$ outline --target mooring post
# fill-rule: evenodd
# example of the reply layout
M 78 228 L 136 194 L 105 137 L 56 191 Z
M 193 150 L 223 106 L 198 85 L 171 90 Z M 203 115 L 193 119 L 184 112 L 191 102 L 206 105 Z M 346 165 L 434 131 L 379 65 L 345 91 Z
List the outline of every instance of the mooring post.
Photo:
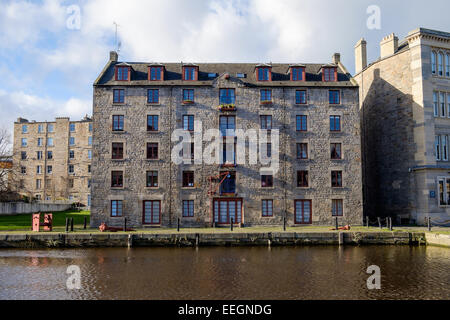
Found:
M 72 233 L 74 230 L 74 218 L 71 218 L 70 227 Z
M 429 216 L 427 220 L 428 227 L 428 231 L 432 232 L 431 231 L 431 219 Z
M 178 216 L 177 221 L 177 232 L 181 231 L 180 230 L 180 219 Z
M 127 218 L 124 218 L 124 222 L 123 231 L 126 232 L 127 228 Z
M 369 218 L 370 217 L 366 216 L 366 225 L 368 229 L 369 227 Z
M 335 227 L 337 231 L 338 229 L 338 219 L 339 218 L 335 217 Z
M 87 217 L 84 217 L 84 230 L 86 230 L 87 226 Z
M 380 217 L 379 217 L 377 217 L 380 230 L 381 228 L 382 230 L 381 219 Z
M 286 217 L 283 217 L 283 231 L 286 231 Z
M 69 230 L 69 218 L 66 217 L 65 231 L 68 232 Z
M 231 218 L 231 225 L 230 226 L 232 232 L 233 230 L 233 218 Z

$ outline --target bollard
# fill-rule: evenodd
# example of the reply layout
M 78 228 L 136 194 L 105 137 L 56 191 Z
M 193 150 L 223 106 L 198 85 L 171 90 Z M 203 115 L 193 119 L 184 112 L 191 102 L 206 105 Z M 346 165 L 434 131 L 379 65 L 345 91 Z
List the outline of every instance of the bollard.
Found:
M 392 217 L 389 217 L 389 222 L 390 228 L 389 228 L 391 232 L 393 230 L 392 219 Z
M 370 217 L 366 216 L 366 225 L 368 229 L 369 227 L 369 218 Z
M 66 217 L 65 231 L 68 232 L 69 230 L 69 218 Z
M 181 231 L 180 230 L 180 218 L 178 218 L 177 221 L 177 232 Z
M 381 220 L 381 218 L 380 217 L 376 218 L 378 219 L 379 228 L 382 229 Z
M 231 231 L 233 231 L 233 218 L 231 218 L 231 223 L 230 228 L 231 226 Z
M 335 227 L 337 231 L 338 229 L 338 219 L 336 216 L 335 221 Z
M 72 233 L 74 230 L 74 218 L 71 218 L 70 225 L 70 229 Z
M 123 231 L 126 232 L 127 228 L 127 218 L 124 218 L 124 224 Z
M 427 220 L 428 224 L 428 231 L 432 232 L 431 231 L 431 219 L 429 216 Z
M 86 230 L 87 226 L 87 219 L 88 218 L 84 217 L 84 230 Z
M 286 231 L 286 217 L 284 217 L 283 220 L 283 231 Z

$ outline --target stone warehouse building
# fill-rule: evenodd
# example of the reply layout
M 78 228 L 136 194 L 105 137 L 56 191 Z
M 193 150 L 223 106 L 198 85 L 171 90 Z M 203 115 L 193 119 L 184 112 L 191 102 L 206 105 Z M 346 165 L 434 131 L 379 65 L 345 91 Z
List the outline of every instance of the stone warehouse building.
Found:
M 93 142 L 91 225 L 96 227 L 103 222 L 115 226 L 122 225 L 125 217 L 131 226 L 176 226 L 178 219 L 182 226 L 203 226 L 236 224 L 251 225 L 282 225 L 285 218 L 288 225 L 331 224 L 337 215 L 343 223 L 362 224 L 362 189 L 358 87 L 341 63 L 339 54 L 335 54 L 331 64 L 173 63 L 151 63 L 119 62 L 117 53 L 111 52 L 109 61 L 94 83 L 93 112 L 94 137 Z M 220 163 L 209 164 L 196 158 L 191 164 L 175 164 L 171 159 L 171 152 L 177 141 L 173 142 L 171 136 L 174 129 L 180 129 L 191 136 L 197 124 L 201 121 L 203 132 L 209 129 L 216 129 L 233 141 L 237 129 L 256 129 L 274 136 L 275 129 L 279 130 L 279 171 L 261 171 L 262 163 L 250 164 L 248 152 L 245 164 L 236 164 L 235 151 L 219 153 Z M 205 150 L 210 142 L 187 145 L 183 158 L 194 158 L 194 150 Z M 274 157 L 276 145 L 260 145 L 260 151 Z
M 401 43 L 393 33 L 380 42 L 380 58 L 367 66 L 366 43 L 362 38 L 355 47 L 356 74 L 353 78 L 359 83 L 362 134 L 364 196 L 365 214 L 376 216 L 397 216 L 399 220 L 415 222 L 423 224 L 427 216 L 439 221 L 448 220 L 450 211 L 450 167 L 449 156 L 450 114 L 450 33 L 420 28 L 409 33 Z
M 54 201 L 59 200 L 67 200 L 79 203 L 89 207 L 91 200 L 90 186 L 91 180 L 92 134 L 92 121 L 87 116 L 80 121 L 72 121 L 68 118 L 58 118 L 53 122 L 39 122 L 18 118 L 14 125 L 13 158 L 13 168 L 15 184 L 19 193 L 38 200 Z

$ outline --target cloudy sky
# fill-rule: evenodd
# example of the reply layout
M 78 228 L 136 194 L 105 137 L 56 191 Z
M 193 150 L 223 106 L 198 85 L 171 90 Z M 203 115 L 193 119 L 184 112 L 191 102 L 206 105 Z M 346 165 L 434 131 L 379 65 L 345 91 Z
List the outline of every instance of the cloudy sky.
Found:
M 115 22 L 119 24 L 118 33 L 121 44 L 120 61 L 151 61 L 172 62 L 183 61 L 206 62 L 276 62 L 323 63 L 330 62 L 333 52 L 340 52 L 344 63 L 350 71 L 354 71 L 353 46 L 362 36 L 367 40 L 369 62 L 379 57 L 378 43 L 385 35 L 394 32 L 402 39 L 408 32 L 420 26 L 450 32 L 450 1 L 446 0 L 268 0 L 126 0 L 69 0 L 65 1 L 53 0 L 32 1 L 18 0 L 0 0 L 0 127 L 11 130 L 15 119 L 20 116 L 38 121 L 51 120 L 56 116 L 68 116 L 77 120 L 87 114 L 91 114 L 92 104 L 92 84 L 107 61 L 110 50 L 115 48 Z M 380 9 L 380 28 L 368 28 L 367 19 L 371 21 L 373 4 Z

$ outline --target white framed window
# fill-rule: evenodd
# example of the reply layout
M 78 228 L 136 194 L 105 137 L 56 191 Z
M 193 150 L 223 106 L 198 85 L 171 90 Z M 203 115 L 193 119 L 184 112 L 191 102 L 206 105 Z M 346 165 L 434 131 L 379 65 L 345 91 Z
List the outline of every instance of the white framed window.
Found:
M 36 168 L 36 173 L 38 174 L 42 174 L 42 166 L 40 165 L 39 164 Z
M 48 138 L 47 143 L 48 146 L 51 147 L 54 145 L 53 142 L 53 138 Z
M 27 138 L 23 138 L 22 137 L 21 142 L 22 147 L 26 147 L 27 145 Z
M 441 136 L 437 135 L 435 137 L 435 150 L 436 160 L 441 160 Z
M 442 52 L 440 52 L 438 56 L 438 74 L 439 76 L 443 76 L 443 62 L 444 56 Z
M 75 124 L 76 123 L 71 123 L 70 122 L 69 127 L 70 132 L 75 132 L 75 127 L 76 129 Z
M 43 126 L 44 125 L 40 124 L 38 126 L 38 133 L 42 133 L 43 131 Z
M 438 177 L 437 180 L 437 189 L 439 197 L 438 198 L 438 205 L 441 206 L 446 206 L 450 205 L 450 177 Z
M 444 92 L 440 92 L 439 95 L 440 111 L 440 115 L 441 117 L 445 117 L 446 101 L 445 96 L 446 98 L 446 94 Z
M 22 133 L 28 133 L 28 125 L 22 125 Z
M 73 146 L 74 144 L 75 146 L 75 138 L 74 137 L 70 137 L 69 140 L 69 145 Z
M 438 94 L 437 92 L 433 92 L 433 104 L 434 112 L 434 116 L 437 117 L 439 116 L 439 111 L 438 98 Z
M 48 132 L 54 132 L 54 125 L 52 124 L 48 124 Z

